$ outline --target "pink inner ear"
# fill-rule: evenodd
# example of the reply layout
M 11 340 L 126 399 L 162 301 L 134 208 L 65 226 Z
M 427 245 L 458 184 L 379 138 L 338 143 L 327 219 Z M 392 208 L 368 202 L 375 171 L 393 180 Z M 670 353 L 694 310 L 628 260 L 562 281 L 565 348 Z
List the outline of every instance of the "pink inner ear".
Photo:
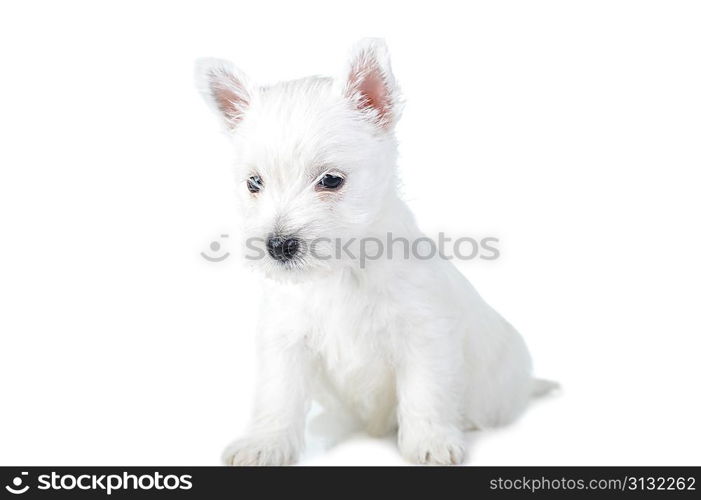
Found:
M 357 92 L 360 98 L 358 104 L 358 108 L 362 110 L 374 110 L 379 120 L 382 125 L 386 124 L 391 118 L 391 97 L 389 93 L 387 83 L 383 77 L 381 69 L 374 64 L 366 64 L 370 67 L 355 67 L 349 76 L 349 90 L 352 94 Z
M 219 75 L 211 74 L 211 92 L 218 107 L 232 126 L 237 124 L 243 116 L 243 112 L 249 103 L 247 94 L 239 82 L 231 77 L 223 77 Z

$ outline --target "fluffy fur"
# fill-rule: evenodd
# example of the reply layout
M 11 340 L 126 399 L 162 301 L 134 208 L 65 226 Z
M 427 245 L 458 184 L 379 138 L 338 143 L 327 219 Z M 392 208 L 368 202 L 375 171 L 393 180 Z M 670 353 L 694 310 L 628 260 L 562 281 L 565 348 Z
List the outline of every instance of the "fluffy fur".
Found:
M 234 466 L 294 463 L 303 447 L 305 419 L 311 399 L 352 414 L 374 436 L 398 430 L 398 445 L 403 456 L 414 463 L 457 464 L 465 460 L 464 430 L 503 425 L 517 418 L 533 394 L 546 392 L 551 384 L 532 379 L 529 352 L 517 331 L 486 303 L 447 259 L 386 258 L 370 261 L 362 268 L 354 258 L 320 259 L 308 254 L 284 264 L 267 256 L 252 263 L 266 275 L 266 291 L 259 324 L 259 376 L 253 420 L 247 436 L 228 446 L 223 459 Z M 243 238 L 265 238 L 272 234 L 294 235 L 302 240 L 394 236 L 414 240 L 422 236 L 409 209 L 397 194 L 395 124 L 401 112 L 401 98 L 391 70 L 387 48 L 381 40 L 369 39 L 357 44 L 343 73 L 337 79 L 313 77 L 266 86 L 253 85 L 233 64 L 217 60 L 202 60 L 196 70 L 201 91 L 221 117 L 233 141 L 239 180 L 237 188 L 244 216 Z M 313 186 L 326 171 L 342 175 L 346 180 L 339 192 L 320 192 Z M 264 188 L 252 195 L 245 182 L 252 174 L 261 177 Z

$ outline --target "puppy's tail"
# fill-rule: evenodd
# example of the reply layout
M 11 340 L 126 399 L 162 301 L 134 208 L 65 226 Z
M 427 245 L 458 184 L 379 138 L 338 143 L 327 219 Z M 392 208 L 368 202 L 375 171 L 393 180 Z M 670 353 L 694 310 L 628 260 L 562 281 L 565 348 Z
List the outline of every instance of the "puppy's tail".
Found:
M 531 382 L 531 398 L 536 398 L 541 397 L 553 391 L 560 389 L 560 385 L 556 382 L 544 379 L 533 378 Z

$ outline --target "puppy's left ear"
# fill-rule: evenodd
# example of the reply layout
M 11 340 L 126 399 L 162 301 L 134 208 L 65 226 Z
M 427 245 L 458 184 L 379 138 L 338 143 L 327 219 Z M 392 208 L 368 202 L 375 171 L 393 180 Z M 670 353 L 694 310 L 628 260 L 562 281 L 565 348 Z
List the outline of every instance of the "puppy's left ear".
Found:
M 364 114 L 366 118 L 385 130 L 391 130 L 399 118 L 401 111 L 400 93 L 391 69 L 389 52 L 384 40 L 377 38 L 367 38 L 358 42 L 352 51 L 345 75 L 344 95 L 351 101 L 353 106 Z
M 228 61 L 218 59 L 209 58 L 205 59 L 199 59 L 196 63 L 195 73 L 196 83 L 200 91 L 208 102 L 219 112 L 228 128 L 232 131 L 244 117 L 251 101 L 251 86 L 245 74 Z

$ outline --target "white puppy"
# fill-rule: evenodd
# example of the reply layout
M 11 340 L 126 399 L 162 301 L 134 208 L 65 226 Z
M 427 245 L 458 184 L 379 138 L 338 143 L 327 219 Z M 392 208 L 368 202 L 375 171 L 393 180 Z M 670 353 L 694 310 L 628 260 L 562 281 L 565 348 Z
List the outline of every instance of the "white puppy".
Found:
M 393 128 L 400 115 L 401 99 L 391 70 L 387 48 L 381 40 L 364 40 L 355 47 L 346 69 L 339 79 L 314 77 L 257 87 L 229 62 L 206 59 L 197 66 L 198 80 L 203 94 L 223 118 L 234 144 L 247 243 L 252 250 L 256 241 L 264 242 L 254 263 L 265 271 L 267 288 L 259 326 L 260 370 L 253 421 L 247 436 L 229 446 L 224 455 L 225 463 L 237 465 L 294 463 L 303 447 L 305 419 L 311 400 L 351 413 L 374 436 L 398 430 L 398 445 L 403 456 L 415 463 L 456 464 L 465 460 L 464 429 L 502 425 L 514 420 L 534 394 L 546 392 L 553 384 L 532 378 L 529 352 L 517 331 L 486 303 L 450 262 L 439 257 L 428 259 L 399 252 L 365 261 L 350 257 L 374 245 L 373 253 L 388 234 L 412 242 L 422 237 L 410 211 L 397 194 L 396 168 L 397 146 Z M 339 255 L 340 241 L 352 250 Z

